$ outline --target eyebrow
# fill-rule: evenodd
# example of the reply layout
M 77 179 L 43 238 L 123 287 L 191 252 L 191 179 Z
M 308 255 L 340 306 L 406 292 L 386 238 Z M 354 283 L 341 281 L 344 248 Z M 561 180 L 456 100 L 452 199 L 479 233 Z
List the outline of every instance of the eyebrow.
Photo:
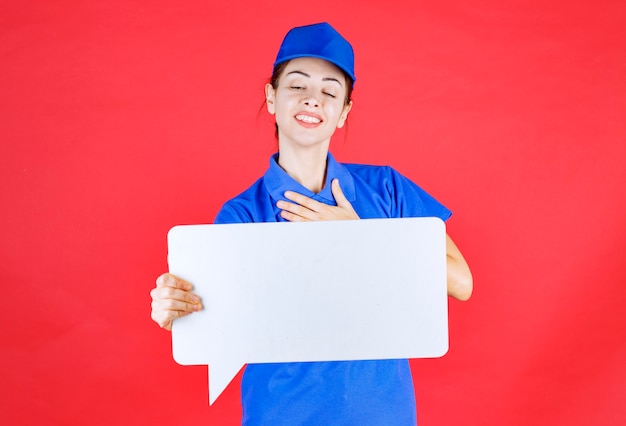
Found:
M 295 70 L 288 73 L 287 74 L 287 75 L 294 74 L 299 74 L 309 78 L 311 78 L 311 76 L 303 71 Z M 333 77 L 325 77 L 321 79 L 323 80 L 321 81 L 334 81 L 341 85 L 343 84 L 337 79 Z

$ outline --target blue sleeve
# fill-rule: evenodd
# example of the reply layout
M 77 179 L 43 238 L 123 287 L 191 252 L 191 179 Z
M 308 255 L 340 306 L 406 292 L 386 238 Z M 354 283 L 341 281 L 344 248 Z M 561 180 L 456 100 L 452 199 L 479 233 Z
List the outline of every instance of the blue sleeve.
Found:
M 216 216 L 213 224 L 225 224 L 244 223 L 248 223 L 253 222 L 252 218 L 242 209 L 237 209 L 232 201 L 224 204 Z
M 387 189 L 393 192 L 393 197 L 395 200 L 394 207 L 396 210 L 393 215 L 395 217 L 421 217 L 426 216 L 433 217 L 437 217 L 445 221 L 452 215 L 452 212 L 416 184 L 393 169 L 389 167 L 389 171 L 391 174 L 391 179 L 392 187 Z

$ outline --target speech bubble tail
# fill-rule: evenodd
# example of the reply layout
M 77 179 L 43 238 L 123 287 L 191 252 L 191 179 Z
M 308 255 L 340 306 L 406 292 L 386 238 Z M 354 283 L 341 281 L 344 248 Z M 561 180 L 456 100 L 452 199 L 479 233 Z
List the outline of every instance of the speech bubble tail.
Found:
M 223 362 L 212 362 L 209 366 L 208 378 L 209 398 L 209 405 L 212 405 L 219 396 L 225 389 L 237 374 L 244 364 L 242 361 L 226 360 Z

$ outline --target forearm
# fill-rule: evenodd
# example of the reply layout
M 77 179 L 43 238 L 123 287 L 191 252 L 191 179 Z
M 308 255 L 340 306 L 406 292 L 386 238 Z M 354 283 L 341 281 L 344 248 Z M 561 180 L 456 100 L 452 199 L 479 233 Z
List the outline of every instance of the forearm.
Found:
M 460 251 L 450 237 L 447 236 L 446 246 L 447 282 L 447 287 L 448 295 L 458 300 L 465 301 L 469 299 L 472 293 L 473 287 L 473 281 L 471 272 L 468 265 Z

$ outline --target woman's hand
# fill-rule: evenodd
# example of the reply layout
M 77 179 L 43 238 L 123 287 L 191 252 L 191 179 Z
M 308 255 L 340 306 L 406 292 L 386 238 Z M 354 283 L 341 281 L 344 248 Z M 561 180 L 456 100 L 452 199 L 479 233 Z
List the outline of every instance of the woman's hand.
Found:
M 167 330 L 171 331 L 172 321 L 177 318 L 184 316 L 202 309 L 202 305 L 200 299 L 191 292 L 193 286 L 188 282 L 174 275 L 168 273 L 164 273 L 156 279 L 156 287 L 150 293 L 152 300 L 151 308 L 152 306 L 151 318 L 161 327 Z
M 343 193 L 339 183 L 338 179 L 333 179 L 331 186 L 332 193 L 338 206 L 333 206 L 322 203 L 312 199 L 304 195 L 291 191 L 285 191 L 285 197 L 294 202 L 278 201 L 276 206 L 281 209 L 281 217 L 291 222 L 308 221 L 335 220 L 350 220 L 359 219 L 359 217 Z

